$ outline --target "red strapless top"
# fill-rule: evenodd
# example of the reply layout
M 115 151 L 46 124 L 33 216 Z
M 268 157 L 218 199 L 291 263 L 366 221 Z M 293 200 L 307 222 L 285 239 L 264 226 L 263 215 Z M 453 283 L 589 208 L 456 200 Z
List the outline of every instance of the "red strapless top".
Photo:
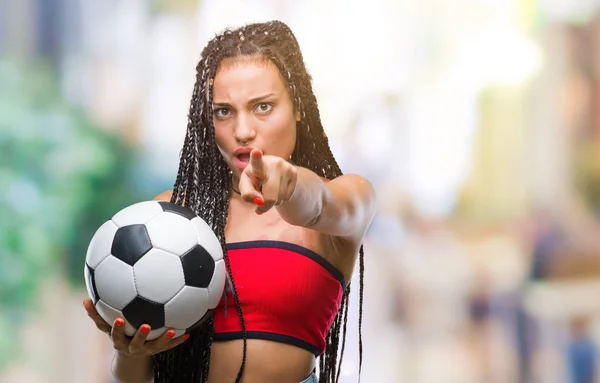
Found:
M 318 356 L 324 351 L 326 337 L 338 311 L 346 285 L 343 275 L 327 260 L 307 248 L 292 243 L 268 240 L 232 243 L 227 245 L 231 268 L 242 309 L 248 338 L 269 340 L 282 342 L 303 348 Z M 215 310 L 213 341 L 222 341 L 242 338 L 241 325 L 237 309 L 232 293 L 226 284 L 226 294 Z

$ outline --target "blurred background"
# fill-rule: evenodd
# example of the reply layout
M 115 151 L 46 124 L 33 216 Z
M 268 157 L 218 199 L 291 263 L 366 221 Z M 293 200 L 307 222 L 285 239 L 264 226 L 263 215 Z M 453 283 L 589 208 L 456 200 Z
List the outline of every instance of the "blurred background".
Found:
M 83 274 L 86 247 L 95 230 L 116 211 L 136 201 L 149 199 L 173 184 L 184 134 L 197 61 L 204 44 L 224 27 L 277 18 L 289 24 L 298 38 L 311 74 L 332 149 L 344 171 L 365 175 L 378 188 L 379 212 L 366 241 L 366 266 L 363 382 L 460 383 L 600 383 L 598 348 L 600 341 L 600 121 L 600 2 L 593 0 L 292 0 L 0 0 L 0 383 L 110 383 L 111 345 L 87 317 L 80 301 L 86 297 Z M 357 300 L 353 295 L 343 383 L 358 381 Z

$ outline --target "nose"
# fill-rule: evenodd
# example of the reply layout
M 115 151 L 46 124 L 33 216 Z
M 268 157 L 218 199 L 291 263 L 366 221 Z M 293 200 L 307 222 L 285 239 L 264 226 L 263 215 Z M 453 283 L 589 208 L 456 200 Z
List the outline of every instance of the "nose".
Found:
M 239 142 L 244 142 L 249 143 L 255 138 L 256 134 L 256 130 L 254 127 L 252 119 L 242 114 L 240 114 L 236 120 L 236 124 L 234 130 L 234 138 Z

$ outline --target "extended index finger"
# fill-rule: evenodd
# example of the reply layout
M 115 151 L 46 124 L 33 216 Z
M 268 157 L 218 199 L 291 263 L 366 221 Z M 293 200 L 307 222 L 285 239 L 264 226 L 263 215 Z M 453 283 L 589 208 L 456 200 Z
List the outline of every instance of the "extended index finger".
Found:
M 259 149 L 253 149 L 250 154 L 250 163 L 252 170 L 253 176 L 261 179 L 265 176 L 265 172 L 263 160 L 263 152 Z

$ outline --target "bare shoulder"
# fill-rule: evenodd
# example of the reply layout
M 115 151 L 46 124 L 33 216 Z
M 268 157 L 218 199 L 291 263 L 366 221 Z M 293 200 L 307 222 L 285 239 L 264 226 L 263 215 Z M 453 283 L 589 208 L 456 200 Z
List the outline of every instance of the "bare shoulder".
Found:
M 155 201 L 163 201 L 170 202 L 173 192 L 172 190 L 168 190 L 161 193 L 152 199 Z
M 333 204 L 339 204 L 338 209 L 346 213 L 338 217 L 343 219 L 348 223 L 346 234 L 336 236 L 338 239 L 355 247 L 359 247 L 376 214 L 377 207 L 376 192 L 374 187 L 369 180 L 362 176 L 355 174 L 346 174 L 327 182 L 328 187 L 331 192 Z

